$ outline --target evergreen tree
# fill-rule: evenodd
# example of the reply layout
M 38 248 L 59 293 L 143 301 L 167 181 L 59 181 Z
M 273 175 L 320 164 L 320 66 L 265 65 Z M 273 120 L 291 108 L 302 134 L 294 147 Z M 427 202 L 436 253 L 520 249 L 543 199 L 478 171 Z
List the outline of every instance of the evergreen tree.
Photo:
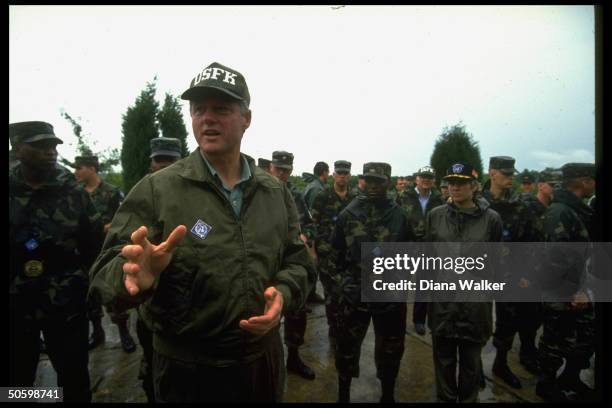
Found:
M 166 92 L 164 103 L 162 108 L 158 115 L 158 120 L 161 132 L 163 137 L 176 138 L 181 140 L 181 157 L 186 157 L 189 153 L 186 140 L 188 133 L 186 129 L 181 110 L 181 103 L 178 97 L 174 97 Z
M 150 162 L 150 140 L 159 136 L 158 122 L 156 121 L 160 104 L 155 99 L 157 78 L 155 77 L 152 83 L 147 83 L 145 88 L 137 98 L 133 106 L 129 107 L 127 111 L 123 116 L 122 129 L 122 140 L 121 163 L 123 170 L 124 191 L 128 193 L 134 185 L 148 173 Z
M 436 182 L 438 186 L 440 181 L 446 174 L 446 170 L 453 164 L 457 162 L 464 162 L 472 165 L 478 173 L 479 180 L 482 180 L 483 171 L 482 170 L 482 162 L 478 142 L 474 141 L 472 135 L 466 132 L 465 126 L 461 122 L 451 127 L 445 127 L 442 133 L 436 141 L 433 152 L 430 159 L 430 165 L 436 170 Z

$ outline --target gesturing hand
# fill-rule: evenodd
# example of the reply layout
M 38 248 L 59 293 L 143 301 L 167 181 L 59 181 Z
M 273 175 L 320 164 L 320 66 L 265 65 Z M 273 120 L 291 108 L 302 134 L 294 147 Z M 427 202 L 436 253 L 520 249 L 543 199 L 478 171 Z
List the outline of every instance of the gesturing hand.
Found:
M 241 320 L 239 324 L 241 328 L 257 335 L 263 335 L 279 324 L 281 318 L 283 306 L 283 297 L 281 292 L 274 287 L 269 287 L 264 291 L 264 296 L 266 303 L 264 313 L 264 315 L 251 317 L 247 320 Z
M 184 237 L 186 233 L 186 226 L 180 225 L 173 230 L 165 241 L 158 245 L 153 245 L 147 238 L 147 228 L 142 226 L 132 233 L 131 238 L 133 245 L 127 245 L 122 248 L 122 255 L 128 260 L 123 266 L 123 270 L 126 276 L 124 283 L 126 290 L 133 296 L 152 287 L 155 280 L 171 261 L 173 252 Z

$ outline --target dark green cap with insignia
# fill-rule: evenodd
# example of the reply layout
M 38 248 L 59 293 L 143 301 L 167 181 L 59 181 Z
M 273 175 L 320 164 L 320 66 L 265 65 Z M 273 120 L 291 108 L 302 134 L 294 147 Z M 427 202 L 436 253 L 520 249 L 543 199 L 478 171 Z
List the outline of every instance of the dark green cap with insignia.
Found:
M 519 172 L 514 168 L 515 163 L 515 159 L 509 156 L 495 156 L 490 158 L 489 166 L 489 170 L 494 169 L 501 171 L 503 173 L 509 174 L 513 174 Z
M 452 165 L 447 169 L 447 175 L 443 177 L 444 180 L 449 181 L 468 181 L 477 179 L 477 173 L 474 167 L 468 164 L 459 162 Z
M 274 151 L 272 155 L 272 163 L 275 167 L 287 169 L 292 170 L 293 168 L 293 161 L 294 157 L 293 154 L 285 151 Z
M 52 139 L 56 140 L 58 144 L 62 144 L 64 142 L 54 134 L 53 126 L 47 122 L 37 121 L 29 121 L 25 122 L 21 122 L 9 124 L 9 137 L 12 147 L 24 143 L 33 143 L 41 140 Z
M 389 180 L 391 176 L 391 167 L 388 163 L 380 162 L 370 162 L 364 164 L 363 169 L 363 174 L 364 178 L 375 178 L 385 180 Z
M 577 178 L 586 177 L 594 179 L 596 175 L 595 166 L 593 163 L 566 163 L 561 167 L 562 175 L 563 180 L 567 180 Z
M 250 94 L 244 77 L 240 72 L 216 62 L 214 62 L 206 67 L 191 80 L 189 87 L 180 97 L 185 100 L 191 100 L 213 89 L 220 91 L 236 99 L 244 101 L 247 107 L 250 105 Z
M 526 172 L 522 174 L 520 178 L 521 179 L 521 183 L 526 184 L 531 184 L 535 181 L 534 180 L 533 176 L 529 173 Z
M 176 138 L 158 137 L 150 140 L 150 147 L 151 153 L 150 158 L 153 158 L 157 156 L 168 156 L 177 158 L 181 158 L 181 143 L 179 139 Z
M 260 158 L 259 157 L 257 166 L 263 169 L 268 169 L 269 166 L 271 162 L 270 160 L 264 158 Z
M 79 156 L 75 157 L 75 167 L 82 166 L 82 165 L 87 166 L 93 166 L 98 167 L 99 165 L 99 161 L 98 156 L 94 155 L 85 155 L 83 156 Z
M 350 172 L 351 170 L 351 162 L 343 160 L 338 160 L 334 162 L 334 171 L 337 172 Z

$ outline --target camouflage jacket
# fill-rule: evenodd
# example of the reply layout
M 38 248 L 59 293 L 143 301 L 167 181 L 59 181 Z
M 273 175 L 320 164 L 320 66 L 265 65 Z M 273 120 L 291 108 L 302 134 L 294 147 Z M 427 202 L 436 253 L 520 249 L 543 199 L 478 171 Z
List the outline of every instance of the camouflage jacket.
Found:
M 443 198 L 440 193 L 432 189 L 424 214 L 419 200 L 419 195 L 415 189 L 411 188 L 404 191 L 397 195 L 396 201 L 406 212 L 418 240 L 422 240 L 425 234 L 425 218 L 427 213 L 434 208 L 445 203 Z
M 91 199 L 101 216 L 103 224 L 107 224 L 110 223 L 115 213 L 119 207 L 123 199 L 123 193 L 116 187 L 108 183 L 101 181 L 97 188 L 90 193 Z
M 287 187 L 291 194 L 294 200 L 297 209 L 299 222 L 301 231 L 306 237 L 310 246 L 316 235 L 316 228 L 313 222 L 312 216 L 302 194 L 296 186 L 290 182 L 287 182 Z
M 546 242 L 590 242 L 589 230 L 593 213 L 591 209 L 586 205 L 572 192 L 563 189 L 559 189 L 554 192 L 553 199 L 544 216 L 544 229 Z M 544 258 L 544 272 L 541 276 L 540 286 L 545 289 L 554 287 L 557 295 L 565 296 L 577 293 L 585 277 L 587 257 L 586 247 L 578 246 L 574 248 L 567 246 L 556 248 L 553 245 Z
M 363 195 L 353 200 L 339 215 L 331 239 L 332 246 L 337 252 L 336 274 L 340 277 L 341 300 L 355 307 L 362 306 L 361 301 L 361 244 L 367 242 L 407 242 L 415 240 L 415 235 L 404 211 L 389 196 L 377 202 L 371 201 Z M 373 303 L 369 305 L 370 309 L 385 310 L 395 307 L 399 304 L 388 303 Z
M 57 176 L 42 187 L 33 189 L 24 180 L 20 164 L 9 171 L 9 210 L 10 280 L 9 291 L 12 309 L 22 317 L 28 319 L 58 321 L 67 321 L 85 312 L 86 296 L 89 282 L 88 271 L 102 245 L 103 233 L 100 217 L 86 192 L 78 186 L 73 174 L 62 166 L 57 166 Z
M 520 197 L 537 217 L 542 218 L 547 208 L 536 196 L 530 193 L 523 193 Z M 542 226 L 543 229 L 543 223 Z
M 425 242 L 500 242 L 502 233 L 502 222 L 500 216 L 492 209 L 487 201 L 481 198 L 475 198 L 476 208 L 466 210 L 457 208 L 452 202 L 439 206 L 427 214 Z M 482 344 L 486 343 L 492 333 L 493 322 L 492 317 L 492 302 L 430 302 L 428 308 L 428 323 L 433 335 L 437 336 L 467 340 Z
M 317 234 L 316 240 L 317 244 L 317 251 L 319 255 L 324 256 L 328 255 L 331 249 L 330 240 L 333 228 L 341 211 L 356 197 L 352 191 L 347 191 L 345 198 L 341 198 L 333 188 L 323 190 L 318 193 L 314 199 L 311 211 L 313 220 L 316 226 Z

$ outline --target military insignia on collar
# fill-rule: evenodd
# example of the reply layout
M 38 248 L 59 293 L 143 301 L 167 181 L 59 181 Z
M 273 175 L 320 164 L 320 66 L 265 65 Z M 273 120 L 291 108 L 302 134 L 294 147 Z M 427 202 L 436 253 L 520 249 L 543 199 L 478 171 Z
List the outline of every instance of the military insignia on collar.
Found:
M 209 225 L 203 221 L 199 219 L 197 221 L 191 229 L 191 233 L 193 234 L 202 240 L 206 238 L 209 233 L 212 229 L 212 226 Z
M 452 169 L 453 173 L 461 173 L 463 170 L 464 166 L 461 164 L 456 164 L 452 166 Z

